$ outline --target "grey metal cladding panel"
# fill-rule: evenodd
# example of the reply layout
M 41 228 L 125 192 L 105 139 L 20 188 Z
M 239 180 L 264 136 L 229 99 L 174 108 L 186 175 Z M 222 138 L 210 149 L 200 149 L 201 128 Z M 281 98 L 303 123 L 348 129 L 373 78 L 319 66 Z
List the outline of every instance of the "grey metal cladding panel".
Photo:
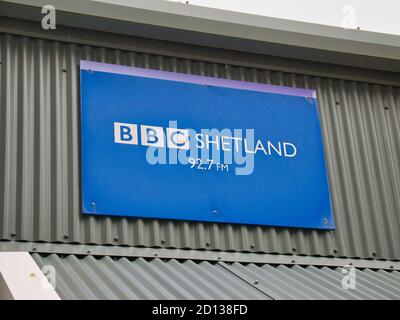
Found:
M 290 267 L 283 265 L 263 265 L 232 263 L 234 264 L 201 262 L 197 263 L 190 260 L 179 261 L 174 259 L 162 260 L 158 258 L 147 260 L 140 258 L 129 260 L 125 258 L 112 259 L 108 255 L 97 259 L 92 256 L 79 257 L 74 255 L 61 256 L 56 254 L 46 256 L 36 253 L 31 255 L 39 266 L 50 265 L 55 268 L 56 292 L 64 299 L 277 299 L 320 299 L 332 299 L 336 300 L 349 299 L 400 299 L 400 273 L 396 271 L 390 272 L 380 270 L 376 271 L 356 269 L 355 276 L 356 285 L 355 289 L 343 289 L 341 268 L 334 269 L 326 267 L 318 268 L 313 266 L 303 267 L 296 265 Z
M 361 270 L 355 268 L 355 277 L 356 285 L 355 289 L 346 289 L 342 288 L 342 282 L 344 275 L 341 268 L 334 269 L 326 267 L 319 268 L 312 266 L 303 267 L 296 265 L 290 267 L 283 265 L 272 266 L 267 264 L 260 266 L 252 264 L 245 265 L 238 263 L 234 263 L 230 265 L 224 264 L 227 269 L 236 274 L 242 279 L 249 282 L 253 281 L 257 279 L 258 283 L 257 287 L 263 292 L 267 292 L 275 299 L 314 299 L 323 300 L 332 299 L 336 300 L 361 299 L 400 299 L 400 280 L 398 277 L 399 272 L 387 272 L 382 270 L 374 271 L 367 269 Z
M 173 260 L 164 261 L 156 259 L 150 261 L 140 258 L 131 261 L 126 258 L 116 259 L 114 260 L 108 256 L 97 259 L 92 256 L 82 258 L 72 255 L 62 258 L 55 254 L 46 257 L 33 253 L 33 257 L 40 267 L 51 264 L 56 270 L 56 290 L 62 299 L 209 299 L 269 299 L 266 295 L 226 270 L 208 262 L 195 263 L 190 260 L 180 262 Z
M 400 259 L 400 88 L 241 67 L 72 44 L 0 34 L 0 151 L 0 210 L 0 239 L 95 244 L 260 252 L 367 258 Z M 84 216 L 80 214 L 80 138 L 79 59 L 90 60 L 211 76 L 305 88 L 317 89 L 319 107 L 334 214 L 337 227 L 336 231 L 323 231 L 222 224 L 96 216 Z

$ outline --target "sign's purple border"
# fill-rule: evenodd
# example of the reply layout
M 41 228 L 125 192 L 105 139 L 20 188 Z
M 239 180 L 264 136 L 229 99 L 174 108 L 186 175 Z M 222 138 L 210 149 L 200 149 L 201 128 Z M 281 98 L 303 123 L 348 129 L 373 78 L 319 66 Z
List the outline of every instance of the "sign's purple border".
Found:
M 112 73 L 151 78 L 198 84 L 231 88 L 254 91 L 280 94 L 310 98 L 316 98 L 316 90 L 296 88 L 273 85 L 241 81 L 210 77 L 163 71 L 111 64 L 90 61 L 80 60 L 80 66 L 81 70 L 88 70 Z

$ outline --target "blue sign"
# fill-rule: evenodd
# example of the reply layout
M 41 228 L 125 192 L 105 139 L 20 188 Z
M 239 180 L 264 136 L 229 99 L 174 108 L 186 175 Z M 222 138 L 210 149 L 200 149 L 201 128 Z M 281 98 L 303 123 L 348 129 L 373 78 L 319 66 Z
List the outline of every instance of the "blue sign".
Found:
M 315 91 L 277 86 L 121 66 L 85 61 L 81 61 L 82 187 L 82 212 L 88 214 L 138 217 L 306 228 L 335 229 L 330 199 Z

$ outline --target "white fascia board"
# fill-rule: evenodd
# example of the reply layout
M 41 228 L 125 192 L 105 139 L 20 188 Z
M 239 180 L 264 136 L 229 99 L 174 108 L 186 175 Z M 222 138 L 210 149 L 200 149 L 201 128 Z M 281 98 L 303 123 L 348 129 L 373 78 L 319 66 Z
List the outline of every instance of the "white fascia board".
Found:
M 0 252 L 0 299 L 29 300 L 59 300 L 61 299 L 28 252 Z

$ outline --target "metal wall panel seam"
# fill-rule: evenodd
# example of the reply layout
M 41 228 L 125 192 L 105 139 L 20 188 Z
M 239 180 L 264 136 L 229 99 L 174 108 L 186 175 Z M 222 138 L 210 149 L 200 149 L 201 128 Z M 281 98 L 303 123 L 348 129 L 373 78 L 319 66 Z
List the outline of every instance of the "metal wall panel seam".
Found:
M 257 286 L 256 285 L 258 284 L 258 280 L 254 280 L 252 283 L 251 280 L 247 279 L 244 277 L 239 273 L 232 270 L 223 262 L 218 262 L 217 265 L 218 266 L 224 269 L 232 274 L 242 281 L 246 283 L 250 286 L 259 291 L 263 294 L 267 296 L 268 298 L 272 300 L 276 300 L 276 297 L 274 293 L 268 290 L 264 290 Z

